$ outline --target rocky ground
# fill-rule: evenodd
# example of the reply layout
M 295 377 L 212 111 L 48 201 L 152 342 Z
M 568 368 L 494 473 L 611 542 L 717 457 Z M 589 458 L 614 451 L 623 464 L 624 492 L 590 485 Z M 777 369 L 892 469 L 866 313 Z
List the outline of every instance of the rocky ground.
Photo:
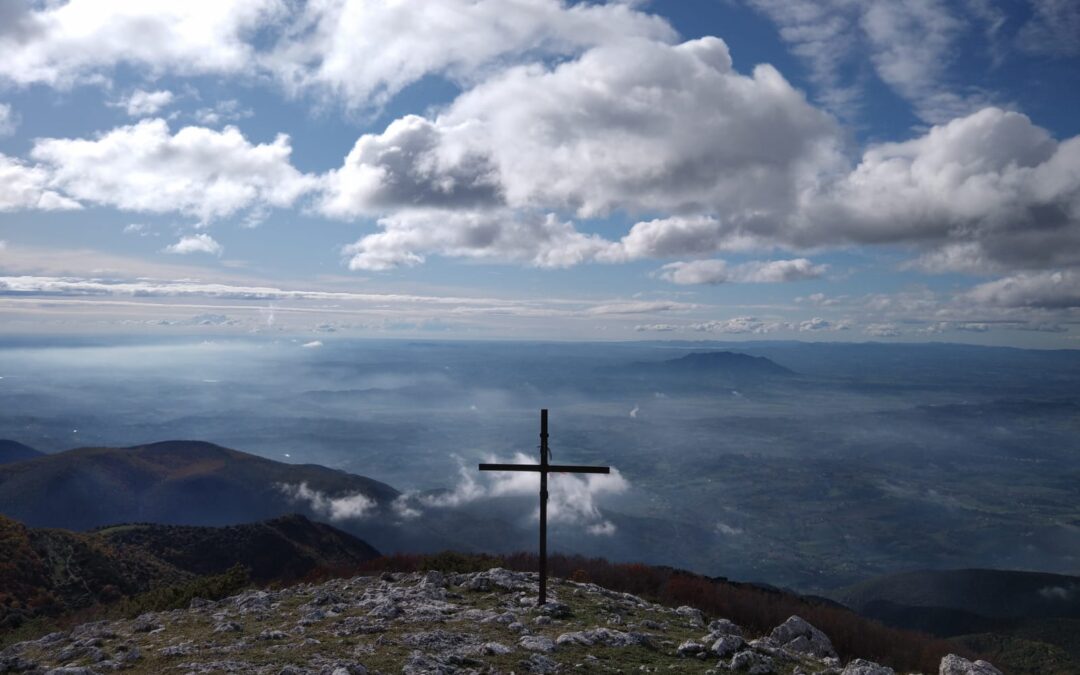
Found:
M 347 675 L 370 673 L 529 673 L 590 672 L 747 673 L 889 675 L 893 670 L 861 659 L 842 665 L 826 635 L 796 616 L 764 636 L 750 636 L 725 618 L 709 619 L 691 607 L 672 609 L 594 585 L 553 580 L 549 604 L 536 608 L 537 575 L 496 569 L 474 574 L 394 574 L 338 580 L 275 591 L 251 591 L 217 602 L 195 600 L 189 609 L 143 615 L 133 620 L 90 623 L 73 630 L 14 645 L 0 652 L 0 673 L 41 673 L 77 675 L 123 670 L 133 673 L 245 673 Z M 992 665 L 951 656 L 941 662 L 940 675 L 1001 675 Z

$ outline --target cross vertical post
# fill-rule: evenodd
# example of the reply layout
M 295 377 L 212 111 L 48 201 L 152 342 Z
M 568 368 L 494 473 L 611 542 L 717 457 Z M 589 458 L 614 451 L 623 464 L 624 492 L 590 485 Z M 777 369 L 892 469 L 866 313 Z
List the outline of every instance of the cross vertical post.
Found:
M 541 443 L 540 449 L 541 459 L 540 484 L 540 499 L 539 580 L 539 597 L 538 604 L 542 605 L 546 603 L 547 557 L 547 509 L 548 493 L 547 486 L 549 465 L 548 432 L 548 409 L 541 409 L 541 431 L 540 435 Z
M 581 473 L 610 474 L 610 467 L 600 466 L 558 465 L 550 464 L 550 450 L 548 444 L 548 409 L 541 409 L 540 464 L 521 464 L 483 463 L 479 464 L 479 471 L 515 471 L 536 472 L 540 473 L 540 506 L 539 515 L 540 523 L 539 546 L 539 592 L 538 605 L 544 605 L 547 600 L 547 512 L 548 490 L 548 473 Z

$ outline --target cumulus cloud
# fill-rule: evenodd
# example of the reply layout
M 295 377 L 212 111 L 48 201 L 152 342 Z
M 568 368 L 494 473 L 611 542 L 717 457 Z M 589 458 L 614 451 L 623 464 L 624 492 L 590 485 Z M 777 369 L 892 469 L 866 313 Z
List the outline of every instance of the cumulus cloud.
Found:
M 255 30 L 282 15 L 286 5 L 282 0 L 243 0 L 236 2 L 191 2 L 187 0 L 159 0 L 152 3 L 133 1 L 114 2 L 105 7 L 95 0 L 71 0 L 36 4 L 17 2 L 2 3 L 24 7 L 4 10 L 9 13 L 0 32 L 0 78 L 21 85 L 40 83 L 58 87 L 66 87 L 107 77 L 117 65 L 128 65 L 155 75 L 167 72 L 185 75 L 235 73 L 250 70 L 254 62 L 254 52 L 250 39 Z
M 544 268 L 569 267 L 589 260 L 609 244 L 600 237 L 577 232 L 572 223 L 558 218 L 553 214 L 516 213 L 509 209 L 456 211 L 441 209 L 406 209 L 381 218 L 377 222 L 383 231 L 366 236 L 342 249 L 350 269 L 378 271 L 423 263 L 427 255 L 434 252 L 446 256 L 520 262 Z
M 732 282 L 747 283 L 772 283 L 789 282 L 819 278 L 828 270 L 826 265 L 815 265 L 808 259 L 800 258 L 791 260 L 753 261 L 731 267 L 723 260 L 704 260 L 670 263 L 661 268 L 659 276 L 670 282 L 683 285 L 698 284 L 716 284 Z
M 137 89 L 116 103 L 117 106 L 123 108 L 130 117 L 143 117 L 155 114 L 172 103 L 174 96 L 171 91 L 165 90 L 148 91 L 141 89 Z
M 48 210 L 70 210 L 83 208 L 79 203 L 49 189 L 49 173 L 42 167 L 27 164 L 16 159 L 0 154 L 0 212 L 31 209 Z
M 377 502 L 361 493 L 357 493 L 338 497 L 332 497 L 323 492 L 310 488 L 306 482 L 298 484 L 278 484 L 278 488 L 292 501 L 305 504 L 313 511 L 336 521 L 366 518 L 378 507 Z
M 909 141 L 876 145 L 867 150 L 855 169 L 808 202 L 803 229 L 791 233 L 790 241 L 808 243 L 834 243 L 845 240 L 865 244 L 898 243 L 914 244 L 929 251 L 921 263 L 936 271 L 955 270 L 967 271 L 1043 267 L 1080 264 L 1080 136 L 1059 143 L 1022 114 L 990 108 L 930 129 L 925 135 Z
M 724 250 L 748 250 L 767 242 L 750 233 L 738 233 L 723 221 L 711 215 L 691 215 L 660 218 L 636 223 L 618 243 L 599 254 L 598 259 L 608 262 L 620 262 L 645 258 L 658 258 L 697 255 Z
M 227 127 L 220 131 L 199 127 L 184 127 L 172 135 L 164 119 L 149 119 L 130 126 L 119 127 L 92 139 L 38 139 L 30 155 L 49 169 L 48 184 L 78 199 L 132 211 L 160 213 L 177 212 L 197 216 L 204 220 L 229 216 L 251 207 L 288 207 L 314 186 L 315 178 L 300 173 L 290 163 L 291 146 L 288 137 L 281 134 L 270 144 L 251 144 L 236 127 Z
M 674 32 L 664 20 L 635 10 L 629 3 L 566 3 L 561 0 L 443 0 L 437 3 L 406 3 L 360 0 L 329 0 L 307 3 L 291 21 L 282 40 L 261 60 L 293 93 L 311 90 L 338 98 L 351 107 L 379 106 L 408 85 L 434 73 L 465 81 L 480 77 L 500 64 L 539 54 L 570 56 L 590 46 L 637 36 L 666 40 L 674 39 Z
M 716 251 L 724 237 L 735 242 L 748 230 L 769 230 L 794 207 L 797 195 L 814 183 L 821 168 L 837 163 L 837 130 L 829 117 L 811 106 L 772 66 L 757 66 L 749 77 L 733 70 L 726 45 L 716 37 L 672 45 L 649 41 L 622 41 L 595 47 L 576 59 L 550 68 L 538 65 L 516 67 L 494 76 L 465 93 L 433 121 L 411 116 L 392 122 L 383 133 L 361 136 L 340 169 L 328 174 L 320 209 L 327 215 L 344 218 L 385 214 L 378 223 L 387 231 L 363 238 L 354 249 L 354 267 L 374 270 L 421 262 L 425 253 L 520 260 L 544 266 L 562 266 L 593 259 L 613 262 L 641 257 L 655 251 L 685 252 L 695 237 Z M 576 231 L 574 224 L 555 219 L 551 212 L 571 210 L 584 219 L 615 211 L 708 211 L 678 243 L 676 235 L 640 227 L 618 244 Z
M 1004 307 L 1028 307 L 1048 309 L 1080 308 L 1080 271 L 1073 269 L 1062 270 L 1020 273 L 978 285 L 967 293 L 967 297 L 976 303 Z
M 610 474 L 556 474 L 549 478 L 548 520 L 553 523 L 567 523 L 583 527 L 592 534 L 609 535 L 615 532 L 615 525 L 604 517 L 598 506 L 598 498 L 606 494 L 620 494 L 629 489 L 629 482 L 613 467 Z M 458 482 L 452 490 L 439 494 L 421 497 L 419 501 L 425 506 L 432 508 L 454 507 L 484 499 L 503 496 L 535 496 L 539 488 L 539 474 L 524 472 L 477 472 L 460 462 Z M 535 457 L 516 452 L 511 463 L 535 464 Z M 506 461 L 489 457 L 490 462 Z M 539 509 L 532 516 L 539 519 Z
M 223 253 L 223 247 L 209 235 L 204 233 L 194 235 L 184 236 L 176 243 L 166 247 L 163 251 L 170 253 L 184 255 L 195 253 L 206 253 L 219 256 Z

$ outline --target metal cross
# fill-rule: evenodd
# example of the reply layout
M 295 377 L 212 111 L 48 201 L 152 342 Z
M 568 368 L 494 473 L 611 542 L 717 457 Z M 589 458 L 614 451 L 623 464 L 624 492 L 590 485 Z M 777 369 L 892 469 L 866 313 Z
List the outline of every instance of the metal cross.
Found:
M 538 605 L 546 604 L 547 568 L 547 508 L 548 492 L 547 487 L 548 473 L 577 473 L 610 474 L 610 467 L 602 466 L 557 465 L 549 463 L 550 451 L 548 447 L 548 409 L 541 409 L 540 454 L 540 465 L 521 464 L 481 463 L 478 469 L 482 471 L 523 471 L 540 473 L 540 526 L 539 545 L 540 549 L 539 560 L 539 592 Z

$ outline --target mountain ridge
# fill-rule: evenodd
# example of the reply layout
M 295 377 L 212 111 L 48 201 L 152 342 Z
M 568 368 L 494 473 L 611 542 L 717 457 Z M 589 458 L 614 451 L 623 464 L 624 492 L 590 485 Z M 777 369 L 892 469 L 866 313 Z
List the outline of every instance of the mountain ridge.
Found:
M 0 439 L 0 465 L 32 459 L 45 456 L 45 454 L 27 445 L 17 441 L 9 439 Z

